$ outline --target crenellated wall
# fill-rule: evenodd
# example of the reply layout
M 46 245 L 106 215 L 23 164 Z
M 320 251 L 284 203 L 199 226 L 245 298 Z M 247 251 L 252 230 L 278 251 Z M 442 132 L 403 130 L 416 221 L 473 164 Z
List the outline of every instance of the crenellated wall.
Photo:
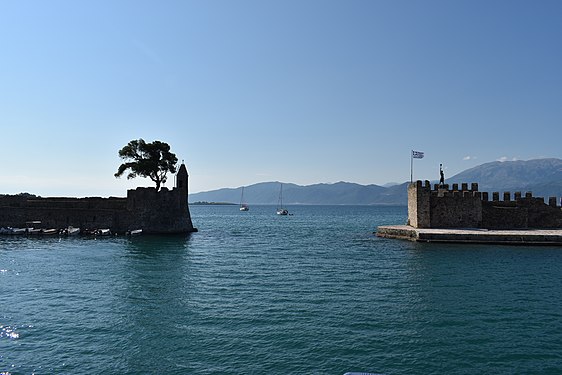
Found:
M 432 190 L 429 181 L 410 183 L 408 190 L 408 217 L 409 225 L 418 228 L 475 228 L 498 229 L 551 228 L 562 228 L 562 208 L 558 206 L 556 197 L 550 197 L 548 205 L 544 203 L 544 199 L 539 197 L 533 197 L 529 191 L 524 196 L 519 192 L 514 193 L 504 192 L 502 201 L 499 192 L 493 192 L 491 201 L 488 193 L 478 191 L 478 183 L 472 183 L 469 188 L 467 183 L 440 186 L 436 184 Z
M 187 185 L 188 175 L 185 167 L 182 163 L 176 177 L 176 186 L 171 190 L 163 188 L 158 193 L 155 188 L 139 188 L 127 191 L 127 198 L 30 198 L 23 196 L 0 196 L 0 227 L 25 227 L 27 221 L 41 221 L 41 228 L 65 228 L 69 226 L 79 227 L 83 229 L 95 229 L 108 228 L 117 233 L 138 229 L 142 229 L 144 233 L 185 233 L 195 231 L 191 219 L 187 199 L 188 192 Z

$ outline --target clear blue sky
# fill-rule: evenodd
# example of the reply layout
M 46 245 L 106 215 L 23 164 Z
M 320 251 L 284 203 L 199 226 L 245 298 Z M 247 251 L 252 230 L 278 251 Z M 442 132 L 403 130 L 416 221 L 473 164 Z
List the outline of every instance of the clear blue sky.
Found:
M 408 181 L 410 177 L 410 149 L 425 151 L 426 158 L 415 161 L 415 178 L 438 179 L 439 162 L 444 164 L 447 177 L 482 163 L 503 159 L 528 159 L 561 156 L 562 126 L 562 1 L 402 1 L 398 0 L 198 1 L 0 1 L 0 193 L 30 192 L 44 196 L 124 196 L 128 187 L 154 185 L 149 180 L 112 177 L 121 163 L 117 151 L 132 139 L 159 140 L 169 143 L 180 160 L 184 159 L 189 172 L 191 193 L 274 180 L 303 184 L 344 181 L 371 184 Z M 167 187 L 174 185 L 171 175 Z

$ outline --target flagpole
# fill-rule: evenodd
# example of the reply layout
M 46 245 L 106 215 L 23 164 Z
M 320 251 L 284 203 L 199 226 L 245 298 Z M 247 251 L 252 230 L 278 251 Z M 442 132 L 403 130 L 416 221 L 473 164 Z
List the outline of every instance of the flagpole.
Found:
M 413 183 L 413 158 L 420 159 L 424 157 L 424 152 L 411 150 L 411 183 Z
M 411 150 L 411 184 L 413 181 L 413 150 Z

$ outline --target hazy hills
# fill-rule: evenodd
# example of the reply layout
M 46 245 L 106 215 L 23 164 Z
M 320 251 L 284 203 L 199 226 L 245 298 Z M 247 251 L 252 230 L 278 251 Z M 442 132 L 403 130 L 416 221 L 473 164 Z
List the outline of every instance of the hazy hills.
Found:
M 361 204 L 401 204 L 406 197 L 406 185 L 399 185 L 388 188 L 376 185 L 363 185 L 345 182 L 340 182 L 332 184 L 318 184 L 303 186 L 283 182 L 283 204 L 346 204 L 350 205 Z M 265 182 L 244 187 L 244 202 L 251 204 L 277 204 L 281 185 L 279 182 Z M 210 202 L 228 202 L 239 203 L 241 196 L 241 188 L 226 188 L 217 190 L 192 194 L 189 195 L 189 202 L 203 201 Z
M 480 191 L 500 191 L 523 192 L 532 191 L 534 196 L 562 196 L 562 159 L 549 158 L 524 161 L 511 161 L 486 163 L 464 171 L 445 180 L 449 183 L 478 182 Z M 332 204 L 353 205 L 394 204 L 403 205 L 407 203 L 407 183 L 389 186 L 367 185 L 345 182 L 340 182 L 332 184 L 318 184 L 303 186 L 287 183 L 283 183 L 283 198 L 284 204 Z M 281 184 L 277 182 L 264 182 L 244 187 L 244 202 L 250 204 L 277 204 Z M 217 190 L 197 193 L 189 195 L 189 203 L 200 201 L 240 203 L 241 188 L 225 188 Z
M 562 194 L 562 159 L 548 158 L 550 159 L 537 159 L 525 161 L 520 161 L 490 162 L 464 171 L 451 178 L 449 182 L 479 182 L 479 189 L 483 191 L 519 191 L 523 192 L 528 191 L 532 191 L 534 196 L 556 196 L 560 197 Z

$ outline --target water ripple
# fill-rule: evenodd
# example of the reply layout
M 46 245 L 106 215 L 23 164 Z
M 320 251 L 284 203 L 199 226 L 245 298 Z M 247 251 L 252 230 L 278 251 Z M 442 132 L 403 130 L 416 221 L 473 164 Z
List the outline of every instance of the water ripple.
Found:
M 252 207 L 252 212 L 241 214 L 236 207 L 194 207 L 191 213 L 201 232 L 185 237 L 142 236 L 131 240 L 125 238 L 52 240 L 0 238 L 0 371 L 15 373 L 110 373 L 131 374 L 152 372 L 163 373 L 231 374 L 250 373 L 305 374 L 342 374 L 347 371 L 366 371 L 389 374 L 562 373 L 562 252 L 558 249 L 416 244 L 377 238 L 371 234 L 375 225 L 401 223 L 406 211 L 401 207 L 293 207 L 291 217 L 278 217 L 272 207 Z

